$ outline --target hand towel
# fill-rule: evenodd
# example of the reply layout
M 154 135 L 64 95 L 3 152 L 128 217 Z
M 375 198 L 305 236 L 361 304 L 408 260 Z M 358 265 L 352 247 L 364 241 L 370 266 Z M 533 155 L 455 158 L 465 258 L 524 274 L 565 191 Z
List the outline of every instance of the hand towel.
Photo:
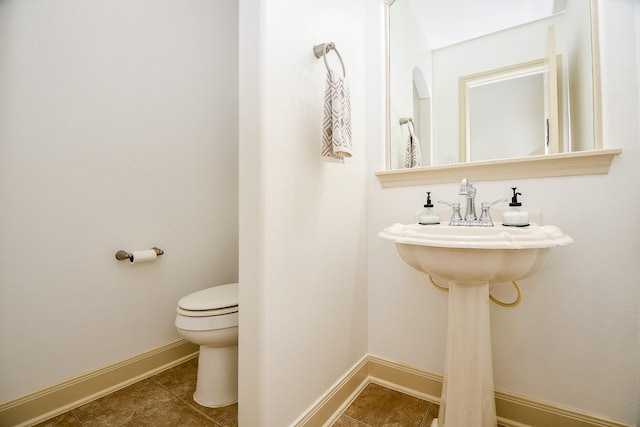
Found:
M 418 167 L 421 166 L 421 155 L 420 144 L 419 139 L 412 133 L 410 127 L 410 134 L 407 140 L 405 154 L 405 167 L 408 168 Z
M 346 80 L 330 69 L 327 74 L 323 112 L 321 155 L 323 160 L 344 163 L 344 158 L 352 157 L 351 109 L 350 102 L 350 91 Z

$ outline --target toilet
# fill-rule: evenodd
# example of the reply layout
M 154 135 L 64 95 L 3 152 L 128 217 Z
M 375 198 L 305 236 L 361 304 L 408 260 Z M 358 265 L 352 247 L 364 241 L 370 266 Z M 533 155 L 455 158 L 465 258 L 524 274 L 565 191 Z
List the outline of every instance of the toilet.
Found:
M 206 407 L 217 407 L 226 406 L 237 402 L 238 392 L 238 313 L 239 307 L 238 284 L 234 283 L 212 287 L 192 293 L 182 298 L 178 303 L 175 324 L 180 335 L 188 341 L 200 346 L 198 364 L 196 388 L 193 398 L 199 404 Z

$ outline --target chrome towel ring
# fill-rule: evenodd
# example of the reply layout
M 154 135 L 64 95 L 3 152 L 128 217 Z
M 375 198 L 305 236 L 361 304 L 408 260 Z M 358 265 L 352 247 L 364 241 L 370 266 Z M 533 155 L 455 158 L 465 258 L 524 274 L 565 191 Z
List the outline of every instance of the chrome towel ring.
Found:
M 399 120 L 399 124 L 402 125 L 407 124 L 410 136 L 415 138 L 415 126 L 413 122 L 412 118 L 408 117 L 409 118 L 400 118 Z
M 314 45 L 313 49 L 315 55 L 318 60 L 321 56 L 323 58 L 327 71 L 331 71 L 327 60 L 326 55 L 329 51 L 334 50 L 340 62 L 342 68 L 343 74 L 343 78 L 346 77 L 346 71 L 344 63 L 341 56 L 338 51 L 333 42 L 325 43 Z

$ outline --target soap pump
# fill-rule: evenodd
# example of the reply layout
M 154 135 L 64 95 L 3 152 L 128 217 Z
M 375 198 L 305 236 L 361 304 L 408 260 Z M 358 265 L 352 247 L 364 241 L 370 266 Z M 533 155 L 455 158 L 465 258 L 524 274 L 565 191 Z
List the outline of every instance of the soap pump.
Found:
M 419 224 L 423 225 L 438 224 L 440 223 L 439 215 L 434 212 L 433 206 L 430 195 L 430 192 L 427 192 L 427 202 L 424 206 L 424 210 L 421 211 L 419 215 Z
M 518 201 L 518 196 L 523 194 L 516 192 L 517 187 L 512 187 L 513 195 L 509 204 L 510 208 L 503 213 L 502 222 L 504 226 L 509 226 L 524 227 L 529 225 L 529 216 L 528 212 L 520 209 L 522 203 Z

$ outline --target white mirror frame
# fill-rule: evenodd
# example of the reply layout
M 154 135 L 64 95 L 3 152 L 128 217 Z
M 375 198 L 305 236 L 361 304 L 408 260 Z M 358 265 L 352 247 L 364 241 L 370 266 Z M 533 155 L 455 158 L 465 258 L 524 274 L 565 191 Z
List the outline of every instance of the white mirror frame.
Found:
M 532 156 L 497 160 L 462 163 L 406 169 L 390 170 L 391 161 L 390 156 L 391 151 L 389 129 L 390 96 L 389 91 L 389 8 L 396 0 L 385 0 L 385 57 L 386 113 L 386 153 L 385 170 L 376 173 L 382 188 L 393 187 L 458 182 L 461 176 L 477 181 L 566 176 L 597 174 L 607 174 L 614 157 L 621 153 L 622 149 L 603 149 L 602 138 L 601 84 L 600 73 L 597 8 L 597 0 L 590 0 L 592 27 L 591 37 L 593 57 L 592 70 L 593 78 L 594 150 Z
M 544 76 L 550 66 L 544 59 L 540 59 L 495 70 L 491 70 L 459 78 L 459 162 L 471 161 L 472 157 L 471 134 L 470 93 L 471 89 L 479 85 L 496 84 L 509 80 L 538 75 Z M 558 138 L 558 108 L 548 112 L 551 120 L 546 123 L 556 123 L 553 132 L 547 129 L 547 136 L 553 134 L 551 141 L 547 141 L 547 147 L 542 150 L 545 154 L 560 153 Z M 546 91 L 546 96 L 551 96 L 555 92 L 555 87 Z M 557 107 L 557 98 L 545 101 Z M 542 139 L 539 145 L 543 145 Z

